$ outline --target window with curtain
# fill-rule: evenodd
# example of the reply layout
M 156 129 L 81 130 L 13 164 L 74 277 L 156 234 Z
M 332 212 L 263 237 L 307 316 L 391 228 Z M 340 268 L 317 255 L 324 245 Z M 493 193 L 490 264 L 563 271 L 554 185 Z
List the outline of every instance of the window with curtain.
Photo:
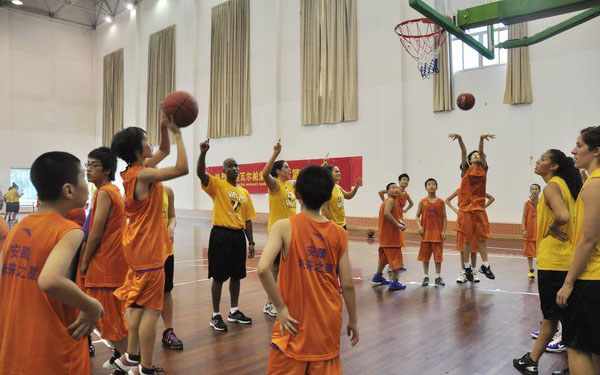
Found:
M 302 124 L 330 124 L 356 120 L 358 116 L 357 71 L 357 25 L 356 0 L 301 0 L 301 50 Z
M 250 4 L 249 0 L 230 0 L 212 8 L 211 47 L 211 74 L 208 131 L 208 138 L 228 137 L 252 134 L 251 113 L 250 80 Z
M 102 145 L 110 147 L 114 134 L 123 129 L 123 125 L 124 95 L 123 90 L 124 72 L 123 49 L 120 49 L 105 56 L 103 60 L 103 106 L 102 129 Z
M 158 144 L 160 136 L 160 104 L 166 95 L 175 91 L 176 35 L 175 25 L 173 25 L 150 35 L 149 41 L 148 60 L 148 80 L 147 103 L 147 130 L 148 140 L 153 144 Z

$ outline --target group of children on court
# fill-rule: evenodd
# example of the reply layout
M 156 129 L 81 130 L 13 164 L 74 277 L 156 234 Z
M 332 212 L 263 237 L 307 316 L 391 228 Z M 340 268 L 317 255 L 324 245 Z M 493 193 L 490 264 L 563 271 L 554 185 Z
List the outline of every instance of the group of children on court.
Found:
M 79 159 L 65 152 L 47 152 L 36 159 L 31 168 L 31 179 L 40 199 L 39 211 L 24 218 L 5 236 L 2 248 L 0 288 L 0 373 L 13 374 L 59 373 L 69 375 L 89 374 L 90 366 L 85 339 L 97 325 L 102 336 L 113 343 L 116 355 L 106 364 L 130 375 L 154 374 L 162 370 L 152 365 L 157 322 L 165 303 L 165 268 L 172 251 L 172 223 L 165 214 L 165 189 L 161 182 L 188 174 L 187 156 L 179 128 L 163 115 L 161 122 L 161 147 L 154 154 L 142 128 L 128 128 L 116 134 L 110 150 L 128 164 L 122 175 L 125 192 L 124 200 L 112 184 L 115 162 L 106 148 L 92 151 L 86 164 L 88 178 L 97 185 L 87 241 L 80 226 L 65 218 L 70 211 L 85 206 L 88 191 Z M 360 180 L 349 193 L 339 187 L 340 172 L 335 166 L 308 166 L 292 182 L 289 164 L 277 159 L 282 145 L 278 142 L 262 174 L 269 189 L 269 235 L 258 264 L 258 275 L 269 299 L 263 312 L 278 317 L 273 329 L 267 374 L 341 374 L 340 338 L 343 298 L 348 312 L 347 332 L 353 346 L 359 341 L 355 294 L 351 274 L 343 200 L 355 196 Z M 536 165 L 536 173 L 543 177 L 547 184 L 537 206 L 537 229 L 532 231 L 530 205 L 524 209 L 524 236 L 529 240 L 535 231 L 541 304 L 544 320 L 534 350 L 513 363 L 526 374 L 537 374 L 537 361 L 553 334 L 558 320 L 563 319 L 563 339 L 569 349 L 569 365 L 573 374 L 595 374 L 592 354 L 600 355 L 597 307 L 600 303 L 600 252 L 598 248 L 600 208 L 600 128 L 582 130 L 575 150 L 576 166 L 558 150 L 548 150 Z M 231 158 L 223 163 L 226 181 L 205 174 L 205 160 L 209 145 L 204 141 L 196 170 L 203 188 L 215 203 L 209 249 L 209 275 L 212 279 L 213 314 L 210 321 L 212 328 L 227 330 L 218 310 L 223 281 L 230 279 L 231 308 L 227 321 L 248 324 L 252 321 L 237 308 L 240 282 L 245 276 L 245 258 L 255 256 L 251 221 L 255 214 L 247 191 L 237 185 L 238 164 Z M 482 258 L 481 273 L 493 280 L 485 243 L 490 231 L 485 209 L 493 200 L 486 193 L 487 162 L 482 145 L 494 135 L 482 134 L 478 150 L 468 154 L 459 134 L 450 135 L 461 147 L 461 185 L 458 191 L 458 243 L 463 246 L 464 279 L 475 282 L 473 251 L 478 250 Z M 413 204 L 405 190 L 409 176 L 400 176 L 400 185 L 388 184 L 379 217 L 380 243 L 378 271 L 373 281 L 389 284 L 390 291 L 405 288 L 397 279 L 403 265 L 402 252 L 403 213 Z M 436 268 L 435 285 L 445 285 L 440 275 L 447 222 L 444 201 L 436 197 L 437 181 L 429 178 L 425 183 L 428 196 L 419 202 L 417 214 L 421 244 L 419 255 L 425 274 L 423 285 L 428 284 L 429 261 L 433 255 Z M 173 133 L 178 148 L 176 165 L 160 168 L 156 167 L 169 153 L 168 130 Z M 589 170 L 589 177 L 583 187 L 573 178 L 575 167 Z M 382 271 L 387 263 L 392 269 L 392 282 L 383 278 Z M 35 347 L 39 355 L 32 356 L 21 347 Z M 296 201 L 300 201 L 301 213 L 296 213 Z M 80 259 L 75 260 L 83 242 Z M 12 344 L 17 336 L 21 345 Z M 537 197 L 532 186 L 532 201 Z M 172 208 L 173 198 L 166 199 Z

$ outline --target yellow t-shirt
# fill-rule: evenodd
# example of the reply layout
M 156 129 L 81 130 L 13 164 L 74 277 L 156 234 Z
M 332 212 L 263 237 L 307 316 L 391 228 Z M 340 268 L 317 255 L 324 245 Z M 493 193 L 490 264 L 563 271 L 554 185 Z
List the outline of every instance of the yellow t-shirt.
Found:
M 588 182 L 593 178 L 600 178 L 600 168 L 593 171 L 589 176 L 583 186 L 576 203 L 575 214 L 574 242 L 575 246 L 580 240 L 582 235 L 584 214 L 584 208 L 582 196 L 583 190 Z M 578 279 L 585 280 L 600 280 L 600 244 L 597 244 L 595 251 L 588 263 L 586 268 L 583 273 L 581 273 Z
M 169 204 L 168 195 L 166 189 L 163 189 L 163 206 L 162 210 L 163 218 L 164 222 L 168 229 L 169 221 Z M 169 252 L 169 256 L 174 254 L 174 248 L 173 243 L 169 240 L 168 248 Z
M 538 266 L 538 270 L 568 271 L 571 263 L 574 251 L 573 242 L 573 230 L 575 222 L 574 218 L 575 206 L 575 202 L 571 194 L 565 181 L 558 176 L 554 176 L 547 184 L 555 183 L 559 186 L 563 200 L 567 206 L 570 217 L 568 223 L 559 228 L 567 234 L 569 238 L 565 243 L 549 235 L 544 237 L 549 226 L 554 221 L 554 213 L 545 202 L 544 194 L 542 193 L 537 205 L 537 244 L 536 251 Z
M 297 200 L 295 196 L 293 184 L 289 181 L 284 183 L 277 179 L 276 180 L 279 185 L 279 191 L 273 194 L 269 193 L 269 209 L 268 232 L 276 221 L 287 218 L 292 215 L 296 214 L 296 204 Z
M 342 227 L 346 225 L 346 221 L 344 203 L 344 197 L 343 192 L 340 186 L 336 184 L 332 191 L 332 195 L 330 199 L 326 204 L 329 211 L 331 215 L 333 222 Z
M 8 203 L 12 203 L 19 202 L 19 195 L 17 190 L 15 189 L 9 189 L 4 195 L 5 201 Z
M 207 187 L 202 184 L 202 187 L 213 200 L 214 205 L 212 222 L 213 226 L 219 226 L 234 229 L 245 229 L 247 220 L 252 220 L 256 215 L 250 195 L 248 191 L 239 185 L 234 186 L 226 181 L 209 175 L 209 182 Z

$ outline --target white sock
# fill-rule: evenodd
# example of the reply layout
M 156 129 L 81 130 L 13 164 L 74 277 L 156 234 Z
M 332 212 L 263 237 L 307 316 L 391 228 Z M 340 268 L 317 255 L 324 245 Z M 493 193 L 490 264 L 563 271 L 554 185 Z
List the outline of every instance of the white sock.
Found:
M 436 273 L 436 278 L 440 278 L 442 276 L 438 273 Z
M 483 266 L 487 267 L 485 268 L 489 267 L 489 263 L 487 262 L 482 262 Z
M 464 265 L 465 269 L 469 268 L 470 270 L 471 266 L 470 263 L 464 263 Z
M 424 277 L 429 277 L 427 272 L 426 274 L 425 272 Z
M 220 315 L 220 312 L 213 312 L 212 316 L 213 318 L 217 316 L 218 315 Z
M 235 312 L 239 310 L 239 308 L 237 307 L 234 307 L 230 308 L 230 314 L 234 314 Z

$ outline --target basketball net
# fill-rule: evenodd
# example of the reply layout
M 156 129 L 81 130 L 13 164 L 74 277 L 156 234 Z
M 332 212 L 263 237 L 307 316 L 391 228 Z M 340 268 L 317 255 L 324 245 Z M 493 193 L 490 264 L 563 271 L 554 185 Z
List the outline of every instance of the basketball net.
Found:
M 394 29 L 399 38 L 401 43 L 404 48 L 417 62 L 417 67 L 423 79 L 432 77 L 430 76 L 439 72 L 438 59 L 438 55 L 439 49 L 446 39 L 446 34 L 443 29 L 439 27 L 428 18 L 417 18 L 399 23 Z

